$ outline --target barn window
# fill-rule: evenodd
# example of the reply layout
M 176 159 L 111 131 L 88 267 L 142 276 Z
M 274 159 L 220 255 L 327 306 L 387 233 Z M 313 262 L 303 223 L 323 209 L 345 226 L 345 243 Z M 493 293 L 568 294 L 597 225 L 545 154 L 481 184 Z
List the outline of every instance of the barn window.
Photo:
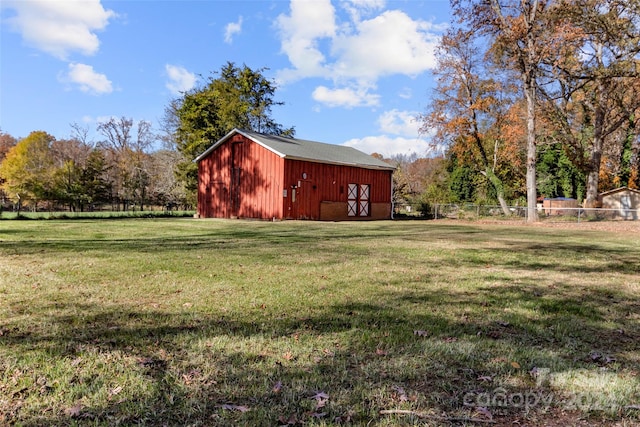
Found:
M 370 184 L 362 184 L 350 183 L 348 186 L 348 216 L 357 216 L 366 217 L 370 215 Z

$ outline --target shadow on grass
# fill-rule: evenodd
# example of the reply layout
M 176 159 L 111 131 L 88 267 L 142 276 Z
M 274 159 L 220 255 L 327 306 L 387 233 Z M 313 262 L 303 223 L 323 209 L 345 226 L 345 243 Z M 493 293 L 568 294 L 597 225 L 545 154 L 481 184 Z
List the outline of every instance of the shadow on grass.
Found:
M 546 270 L 573 273 L 594 273 L 614 271 L 627 274 L 640 274 L 640 252 L 629 251 L 628 247 L 615 247 L 599 243 L 596 238 L 584 243 L 564 243 L 562 234 L 548 234 L 548 245 L 530 240 L 531 230 L 505 227 L 491 229 L 492 240 L 498 240 L 505 248 L 486 247 L 486 230 L 470 225 L 446 225 L 425 223 L 409 228 L 406 223 L 371 223 L 357 227 L 327 227 L 323 224 L 308 222 L 292 228 L 275 226 L 271 227 L 266 223 L 256 223 L 254 227 L 249 227 L 245 224 L 241 227 L 225 227 L 191 234 L 183 233 L 163 237 L 139 236 L 128 238 L 113 238 L 98 232 L 91 238 L 67 238 L 61 235 L 41 239 L 33 229 L 9 229 L 2 232 L 21 240 L 3 240 L 0 234 L 0 254 L 5 253 L 13 255 L 33 254 L 45 251 L 67 252 L 72 253 L 156 253 L 180 251 L 186 254 L 203 251 L 232 250 L 244 251 L 248 254 L 259 252 L 262 247 L 268 252 L 283 246 L 302 246 L 325 243 L 333 245 L 363 239 L 363 231 L 368 238 L 379 240 L 404 238 L 408 241 L 424 240 L 447 241 L 463 245 L 454 261 L 464 266 L 474 266 L 483 267 L 491 263 L 494 253 L 514 256 L 501 264 L 506 267 L 533 271 Z M 575 258 L 577 254 L 585 258 L 584 262 L 568 264 L 565 259 Z M 594 257 L 605 262 L 591 263 L 588 257 Z
M 439 413 L 466 413 L 470 410 L 462 404 L 466 393 L 489 391 L 498 386 L 485 378 L 504 376 L 525 378 L 525 383 L 511 388 L 515 392 L 535 387 L 535 379 L 526 380 L 528 370 L 545 365 L 557 369 L 601 369 L 638 371 L 637 346 L 640 334 L 636 323 L 628 322 L 629 329 L 623 332 L 606 326 L 607 306 L 616 303 L 618 313 L 640 314 L 638 303 L 633 298 L 612 297 L 591 290 L 568 290 L 549 296 L 543 288 L 528 284 L 505 287 L 500 295 L 487 287 L 475 295 L 424 293 L 420 295 L 379 294 L 380 304 L 350 303 L 327 306 L 316 312 L 283 317 L 274 312 L 222 317 L 209 313 L 173 313 L 137 310 L 132 307 L 109 308 L 74 302 L 43 303 L 30 309 L 35 313 L 61 313 L 40 317 L 41 324 L 50 326 L 45 330 L 24 330 L 19 326 L 2 329 L 1 344 L 17 354 L 40 354 L 55 362 L 73 364 L 89 354 L 107 357 L 116 353 L 136 363 L 119 367 L 149 383 L 146 393 L 121 399 L 115 396 L 96 406 L 83 404 L 79 409 L 49 408 L 37 415 L 22 416 L 18 406 L 13 414 L 5 414 L 5 421 L 26 426 L 87 424 L 186 425 L 246 425 L 309 424 L 318 417 L 330 422 L 378 425 L 378 411 L 405 405 L 433 408 Z M 412 305 L 446 304 L 452 307 L 506 307 L 514 297 L 541 312 L 535 320 L 512 312 L 500 318 L 484 317 L 474 314 L 449 317 L 413 312 Z M 39 397 L 43 388 L 4 390 L 15 400 Z M 308 354 L 295 354 L 298 339 L 322 343 Z M 294 355 L 277 354 L 269 342 L 291 341 Z M 496 416 L 521 416 L 521 408 L 492 408 Z M 313 396 L 320 392 L 329 394 L 331 403 L 319 408 Z M 617 356 L 613 363 L 592 357 L 595 352 Z M 73 384 L 56 384 L 59 391 Z M 217 340 L 228 340 L 228 344 L 218 347 Z M 517 358 L 520 368 L 508 364 Z M 240 342 L 247 343 L 248 348 L 237 348 Z M 279 382 L 283 389 L 273 391 Z
M 415 233 L 425 225 L 367 224 L 356 227 L 327 227 L 310 223 L 294 227 L 234 227 L 163 237 L 52 239 L 33 237 L 33 230 L 24 233 L 30 237 L 20 242 L 0 241 L 0 253 L 12 255 L 64 252 L 69 254 L 114 252 L 124 257 L 137 253 L 178 251 L 187 258 L 206 251 L 232 250 L 250 257 L 279 252 L 280 247 L 292 252 L 314 241 L 314 248 L 356 242 L 361 246 L 349 248 L 359 258 L 372 251 L 362 241 L 363 229 L 371 240 L 402 236 L 408 241 L 455 241 L 457 256 L 431 260 L 435 278 L 409 275 L 379 281 L 376 293 L 365 301 L 343 302 L 310 307 L 308 312 L 279 312 L 276 307 L 233 312 L 175 309 L 171 312 L 131 305 L 111 307 L 86 303 L 76 299 L 19 303 L 25 323 L 0 324 L 0 350 L 12 357 L 4 361 L 3 393 L 10 400 L 1 401 L 0 422 L 23 425 L 280 425 L 311 424 L 402 425 L 418 421 L 395 419 L 386 424 L 377 411 L 386 408 L 430 408 L 436 413 L 470 415 L 474 409 L 464 406 L 464 396 L 508 385 L 514 393 L 538 387 L 529 371 L 546 366 L 559 372 L 607 370 L 627 377 L 631 388 L 637 388 L 640 305 L 635 296 L 612 288 L 536 282 L 534 273 L 548 270 L 570 275 L 614 271 L 630 276 L 638 274 L 639 254 L 596 241 L 585 243 L 562 243 L 562 236 L 549 236 L 549 246 L 529 241 L 511 229 L 491 230 L 505 247 L 490 247 L 479 228 L 459 225 L 427 227 L 428 233 Z M 438 275 L 448 261 L 478 274 L 477 282 L 496 284 L 475 286 L 468 292 L 437 290 L 419 284 L 447 281 Z M 135 379 L 138 392 L 132 395 L 93 375 L 105 375 L 109 362 L 115 366 L 115 380 Z M 74 395 L 65 397 L 66 408 L 42 404 L 28 411 L 22 406 L 71 389 Z M 56 384 L 39 384 L 37 379 L 46 375 L 42 362 L 65 367 L 71 374 L 59 376 Z M 534 274 L 515 280 L 488 269 L 497 250 L 502 269 Z M 596 265 L 564 262 L 570 252 L 599 258 Z M 27 384 L 11 378 L 12 372 L 26 370 L 30 356 L 35 361 Z M 491 408 L 495 416 L 523 417 L 521 408 Z M 413 259 L 392 259 L 393 263 L 411 272 Z M 606 417 L 635 419 L 633 413 L 623 412 Z M 319 392 L 331 397 L 320 407 Z M 406 280 L 416 280 L 416 287 L 402 286 Z M 96 367 L 82 365 L 90 358 Z

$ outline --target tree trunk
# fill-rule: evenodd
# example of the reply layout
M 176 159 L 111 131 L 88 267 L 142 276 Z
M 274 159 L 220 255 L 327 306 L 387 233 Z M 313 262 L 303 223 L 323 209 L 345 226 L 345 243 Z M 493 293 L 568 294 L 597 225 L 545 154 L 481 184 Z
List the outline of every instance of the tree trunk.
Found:
M 603 145 L 604 139 L 602 134 L 603 126 L 604 112 L 602 108 L 596 106 L 594 128 L 594 133 L 590 156 L 589 163 L 589 171 L 587 177 L 586 199 L 584 206 L 586 208 L 593 208 L 597 207 L 597 203 L 599 191 L 599 176 Z
M 504 186 L 502 182 L 495 173 L 493 169 L 487 167 L 485 171 L 481 173 L 486 176 L 496 191 L 497 198 L 504 215 L 509 217 L 511 213 L 504 197 Z
M 527 148 L 526 171 L 527 203 L 527 222 L 534 222 L 538 221 L 537 209 L 536 162 L 536 91 L 537 65 L 539 61 L 537 57 L 537 44 L 536 36 L 533 30 L 537 23 L 540 5 L 539 0 L 531 0 L 518 2 L 514 1 L 508 6 L 503 6 L 499 0 L 490 0 L 490 5 L 498 18 L 498 30 L 510 35 L 514 36 L 512 25 L 502 12 L 503 7 L 513 6 L 517 9 L 519 4 L 521 16 L 526 27 L 526 33 L 524 39 L 520 39 L 527 46 L 519 46 L 519 36 L 515 36 L 514 42 L 516 53 L 516 60 L 520 74 L 527 105 Z
M 631 126 L 632 130 L 631 134 L 632 136 L 631 158 L 630 161 L 630 174 L 628 184 L 627 186 L 632 189 L 640 189 L 640 138 L 636 126 L 635 115 L 633 119 L 634 120 Z
M 525 86 L 525 93 L 527 104 L 527 149 L 526 172 L 527 204 L 527 223 L 535 222 L 538 220 L 537 213 L 537 196 L 536 173 L 536 162 L 537 158 L 536 153 L 535 115 L 536 91 L 535 82 L 531 76 L 525 76 L 524 80 Z

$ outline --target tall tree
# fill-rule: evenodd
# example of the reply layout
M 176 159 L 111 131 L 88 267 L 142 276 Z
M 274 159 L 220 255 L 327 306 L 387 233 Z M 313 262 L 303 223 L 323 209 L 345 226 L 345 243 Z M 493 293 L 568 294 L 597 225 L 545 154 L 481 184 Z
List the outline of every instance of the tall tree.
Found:
M 451 0 L 455 16 L 462 22 L 469 23 L 472 29 L 488 37 L 494 52 L 505 60 L 505 65 L 517 72 L 526 101 L 526 177 L 527 199 L 527 221 L 532 222 L 537 221 L 536 157 L 536 103 L 540 61 L 554 48 L 549 42 L 549 29 L 546 16 L 551 1 L 539 0 Z
M 96 204 L 108 203 L 111 200 L 112 184 L 109 180 L 108 175 L 108 166 L 103 151 L 94 148 L 89 155 L 82 170 L 80 181 L 83 197 L 80 206 L 81 211 L 85 210 L 85 202 L 91 209 Z
M 631 153 L 629 161 L 630 165 L 629 166 L 630 170 L 629 174 L 628 187 L 634 189 L 640 189 L 640 136 L 639 132 L 640 124 L 640 114 L 636 114 L 632 119 L 630 126 L 629 136 L 631 140 Z
M 538 152 L 539 156 L 537 171 L 538 175 L 538 189 L 541 195 L 549 198 L 564 197 L 582 200 L 585 194 L 585 175 L 575 165 L 568 156 L 566 147 L 556 143 L 540 145 Z
M 1 184 L 4 190 L 18 205 L 19 210 L 23 203 L 31 203 L 35 209 L 39 201 L 50 199 L 53 189 L 55 166 L 52 154 L 52 144 L 56 138 L 43 131 L 35 131 L 12 147 L 0 165 L 0 176 L 5 181 Z
M 0 164 L 10 149 L 17 144 L 17 139 L 9 134 L 4 132 L 0 131 Z
M 505 186 L 500 176 L 499 168 L 505 164 L 504 160 L 515 152 L 505 145 L 509 142 L 502 139 L 499 132 L 511 102 L 508 85 L 495 78 L 497 72 L 488 68 L 486 60 L 482 55 L 473 32 L 455 29 L 443 36 L 438 51 L 438 64 L 435 72 L 437 83 L 427 114 L 421 116 L 422 124 L 421 131 L 425 133 L 435 132 L 434 142 L 448 147 L 451 152 L 455 153 L 462 166 L 476 170 L 488 180 L 505 215 L 511 215 L 505 199 Z
M 149 182 L 148 157 L 146 152 L 152 145 L 155 139 L 150 122 L 140 120 L 135 127 L 133 119 L 122 117 L 118 119 L 114 118 L 99 123 L 97 129 L 105 138 L 99 145 L 107 151 L 107 158 L 111 163 L 112 180 L 118 198 L 127 209 L 129 201 L 135 201 L 143 211 Z
M 58 201 L 66 203 L 72 211 L 81 207 L 85 199 L 81 182 L 82 172 L 91 152 L 91 147 L 79 139 L 71 138 L 73 139 L 56 140 L 51 145 L 51 150 L 54 163 L 56 170 L 54 178 L 54 195 Z
M 585 207 L 595 207 L 599 191 L 599 183 L 606 144 L 618 145 L 611 151 L 621 151 L 626 138 L 619 136 L 621 128 L 629 127 L 640 110 L 640 71 L 637 58 L 640 51 L 640 2 L 636 0 L 564 0 L 559 2 L 554 11 L 557 27 L 565 29 L 562 53 L 546 65 L 555 84 L 550 84 L 543 93 L 555 109 L 553 116 L 565 141 L 583 154 L 582 158 L 578 157 L 587 176 Z
M 0 131 L 0 165 L 4 159 L 11 148 L 17 144 L 17 139 L 7 133 Z M 0 212 L 6 203 L 6 195 L 3 189 L 2 185 L 4 181 L 1 175 L 0 177 Z
M 163 149 L 150 154 L 150 178 L 149 195 L 156 204 L 169 208 L 179 206 L 183 206 L 187 204 L 186 197 L 186 193 L 182 182 L 178 181 L 174 171 L 176 166 L 182 158 L 181 154 L 174 150 L 169 150 Z
M 217 77 L 211 76 L 205 85 L 186 93 L 182 97 L 171 102 L 166 110 L 165 123 L 174 137 L 177 150 L 185 157 L 177 166 L 179 178 L 185 182 L 186 189 L 193 193 L 197 186 L 197 167 L 193 162 L 194 158 L 203 152 L 213 143 L 221 138 L 234 128 L 240 128 L 270 134 L 293 136 L 294 128 L 285 128 L 271 118 L 271 107 L 283 104 L 274 100 L 276 85 L 264 76 L 264 68 L 253 70 L 247 66 L 239 67 L 229 61 L 220 70 Z

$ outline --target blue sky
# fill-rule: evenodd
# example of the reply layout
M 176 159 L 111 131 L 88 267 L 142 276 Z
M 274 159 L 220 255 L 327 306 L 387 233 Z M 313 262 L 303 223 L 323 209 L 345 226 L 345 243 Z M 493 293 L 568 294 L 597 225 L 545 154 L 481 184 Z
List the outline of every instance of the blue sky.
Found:
M 267 67 L 263 74 L 277 83 L 276 100 L 286 104 L 273 110 L 274 119 L 285 126 L 294 126 L 298 138 L 352 146 L 368 153 L 376 152 L 388 155 L 414 152 L 424 156 L 429 150 L 428 136 L 419 135 L 416 115 L 424 112 L 432 85 L 430 71 L 435 63 L 433 53 L 439 37 L 450 21 L 449 0 L 239 0 L 136 0 L 2 0 L 0 46 L 0 129 L 16 137 L 23 137 L 35 130 L 44 130 L 60 139 L 72 135 L 71 122 L 88 128 L 90 137 L 97 141 L 96 124 L 111 117 L 123 117 L 151 121 L 156 129 L 168 102 L 182 91 L 195 87 L 228 61 L 255 69 Z

